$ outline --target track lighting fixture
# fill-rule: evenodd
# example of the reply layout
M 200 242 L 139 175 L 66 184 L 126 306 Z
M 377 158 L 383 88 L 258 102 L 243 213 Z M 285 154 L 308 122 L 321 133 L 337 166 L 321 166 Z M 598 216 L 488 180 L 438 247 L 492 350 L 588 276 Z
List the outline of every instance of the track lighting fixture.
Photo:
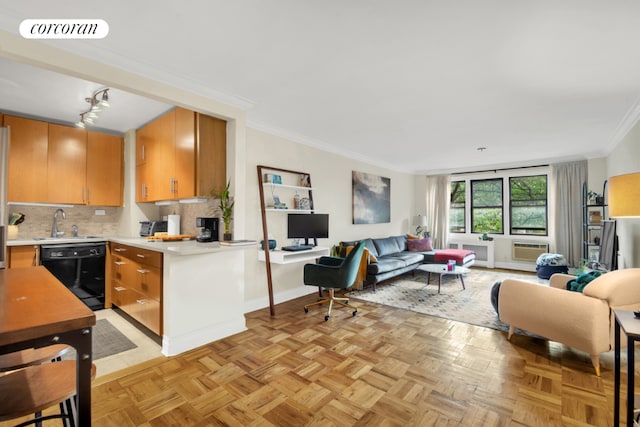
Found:
M 109 88 L 105 88 L 97 91 L 89 98 L 85 98 L 85 101 L 90 104 L 88 110 L 80 113 L 80 120 L 76 123 L 76 127 L 85 128 L 87 124 L 92 124 L 99 118 L 97 113 L 101 112 L 103 108 L 108 108 L 110 107 L 108 94 Z M 100 96 L 100 99 L 97 98 Z

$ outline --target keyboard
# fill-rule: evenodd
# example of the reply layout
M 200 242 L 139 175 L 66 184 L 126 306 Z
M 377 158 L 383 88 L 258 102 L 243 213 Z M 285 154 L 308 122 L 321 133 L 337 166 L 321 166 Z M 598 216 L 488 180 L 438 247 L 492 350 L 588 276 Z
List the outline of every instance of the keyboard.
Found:
M 313 249 L 315 247 L 312 245 L 293 245 L 291 246 L 284 246 L 283 245 L 282 250 L 287 251 L 300 251 Z

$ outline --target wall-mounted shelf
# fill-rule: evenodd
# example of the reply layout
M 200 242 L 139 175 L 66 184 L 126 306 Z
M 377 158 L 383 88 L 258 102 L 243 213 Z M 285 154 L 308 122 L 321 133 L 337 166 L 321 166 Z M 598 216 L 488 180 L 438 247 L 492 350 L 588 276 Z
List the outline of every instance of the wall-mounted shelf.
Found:
M 309 250 L 296 251 L 270 250 L 270 262 L 274 264 L 287 264 L 314 260 L 322 256 L 328 256 L 330 252 L 329 248 L 319 246 Z M 265 261 L 266 259 L 265 251 L 258 251 L 258 257 L 259 261 Z
M 273 189 L 278 188 L 290 189 L 295 190 L 301 190 L 311 191 L 312 189 L 311 187 L 283 184 L 267 183 L 263 182 L 263 187 L 268 187 Z
M 267 212 L 306 213 L 310 214 L 314 212 L 313 194 L 311 185 L 310 174 L 303 172 L 295 171 L 272 167 L 257 165 L 259 188 L 263 235 L 263 241 L 267 242 L 269 238 L 267 219 Z M 271 250 L 265 244 L 265 250 L 259 251 L 258 259 L 265 262 L 268 284 L 270 315 L 275 315 L 271 264 L 288 264 L 292 263 L 310 261 L 325 255 L 329 255 L 329 248 L 317 247 L 312 249 L 299 252 Z M 283 190 L 289 194 L 303 192 L 308 195 L 308 204 L 301 205 L 311 209 L 297 209 L 297 204 L 294 203 L 293 208 L 281 209 L 283 208 L 267 207 L 264 194 L 269 192 L 273 195 L 277 190 Z M 277 177 L 278 182 L 264 182 L 268 179 L 269 181 L 276 180 Z M 286 183 L 278 183 L 282 179 Z M 290 184 L 294 182 L 302 185 Z M 284 174 L 284 178 L 278 174 Z M 272 206 L 276 205 L 275 200 Z
M 299 209 L 294 209 L 286 208 L 288 209 L 269 208 L 265 208 L 265 211 L 272 212 L 285 212 L 304 213 L 311 213 L 315 211 L 313 210 Z
M 592 252 L 598 252 L 600 248 L 601 230 L 601 221 L 606 220 L 608 206 L 604 199 L 606 192 L 607 181 L 605 179 L 603 186 L 603 203 L 590 203 L 588 198 L 587 183 L 583 183 L 582 198 L 582 207 L 583 213 L 582 217 L 583 239 L 582 243 L 583 249 L 583 259 L 591 262 L 594 256 Z M 593 212 L 598 214 L 598 222 L 593 222 L 592 213 Z

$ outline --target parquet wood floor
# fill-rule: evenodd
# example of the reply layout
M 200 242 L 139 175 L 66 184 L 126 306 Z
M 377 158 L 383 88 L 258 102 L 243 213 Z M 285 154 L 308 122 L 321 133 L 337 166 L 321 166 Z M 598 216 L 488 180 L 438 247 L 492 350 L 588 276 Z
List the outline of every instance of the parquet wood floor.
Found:
M 595 376 L 588 356 L 557 343 L 519 335 L 507 342 L 506 333 L 379 305 L 352 300 L 359 308 L 357 317 L 352 317 L 349 310 L 337 308 L 328 322 L 324 322 L 324 308 L 315 307 L 305 314 L 302 305 L 315 300 L 315 294 L 277 305 L 277 315 L 270 318 L 268 308 L 247 314 L 247 331 L 175 357 L 158 359 L 97 379 L 93 387 L 93 408 L 94 426 L 421 426 L 611 426 L 613 418 L 613 353 L 607 353 L 602 359 L 602 377 Z

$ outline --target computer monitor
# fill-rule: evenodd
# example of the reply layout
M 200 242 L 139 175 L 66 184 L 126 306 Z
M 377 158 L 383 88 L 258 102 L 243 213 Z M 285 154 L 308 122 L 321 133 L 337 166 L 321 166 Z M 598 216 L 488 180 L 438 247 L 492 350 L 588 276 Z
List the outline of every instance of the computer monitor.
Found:
M 293 239 L 305 239 L 305 245 L 309 245 L 309 239 L 314 239 L 314 246 L 317 246 L 317 238 L 329 238 L 329 214 L 294 214 L 290 213 L 288 216 L 288 238 Z

